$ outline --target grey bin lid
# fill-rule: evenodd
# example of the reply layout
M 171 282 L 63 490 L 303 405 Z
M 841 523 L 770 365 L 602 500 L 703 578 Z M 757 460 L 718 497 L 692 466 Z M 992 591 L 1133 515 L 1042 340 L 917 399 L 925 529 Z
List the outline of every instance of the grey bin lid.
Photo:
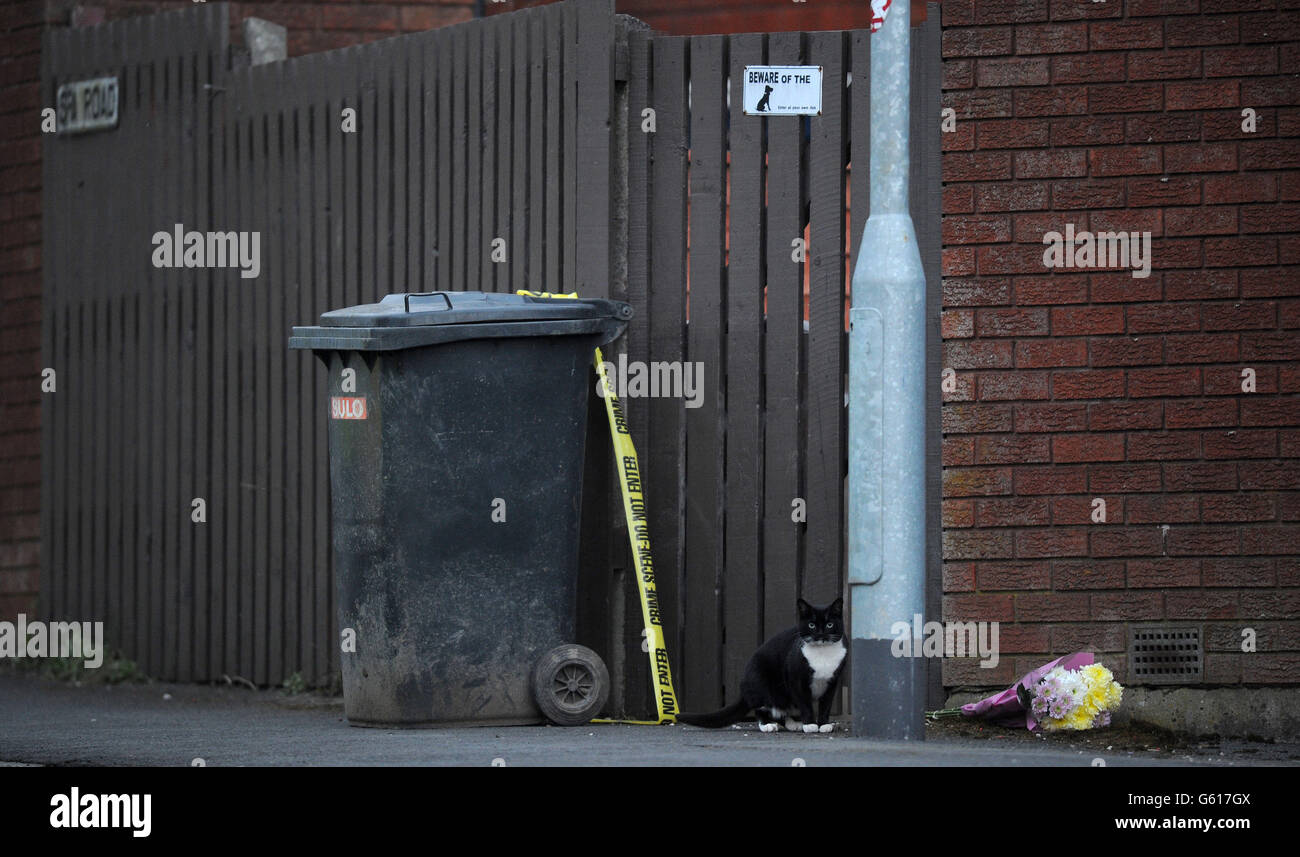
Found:
M 288 346 L 295 349 L 384 351 L 415 347 L 466 339 L 553 335 L 601 335 L 600 345 L 619 336 L 634 313 L 630 304 L 611 300 L 546 298 L 500 293 L 440 291 L 425 293 L 399 293 L 387 295 L 379 302 L 323 312 L 318 327 L 294 327 Z

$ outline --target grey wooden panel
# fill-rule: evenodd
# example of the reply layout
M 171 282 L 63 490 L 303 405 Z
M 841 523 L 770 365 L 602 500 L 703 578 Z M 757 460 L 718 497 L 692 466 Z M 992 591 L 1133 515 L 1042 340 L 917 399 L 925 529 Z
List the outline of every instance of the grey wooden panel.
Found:
M 548 61 L 546 68 L 545 171 L 546 191 L 545 216 L 543 222 L 546 290 L 553 292 L 565 291 L 563 260 L 564 256 L 563 219 L 563 144 L 562 107 L 565 103 L 564 84 L 567 79 L 563 70 L 563 6 L 544 7 L 546 46 Z
M 240 297 L 240 398 L 238 435 L 241 441 L 240 467 L 236 501 L 240 512 L 239 551 L 240 558 L 236 625 L 239 676 L 252 681 L 255 677 L 254 631 L 256 576 L 259 557 L 255 554 L 254 531 L 256 513 L 256 463 L 257 409 L 256 299 L 259 291 L 242 278 L 234 283 Z M 265 208 L 258 191 L 263 185 L 260 166 L 263 162 L 262 144 L 264 121 L 259 109 L 257 91 L 252 85 L 252 75 L 250 70 L 239 75 L 244 89 L 241 102 L 242 138 L 240 173 L 240 222 L 259 230 L 263 224 L 259 214 Z
M 394 290 L 392 283 L 392 243 L 393 229 L 392 214 L 393 148 L 394 136 L 392 107 L 394 51 L 396 45 L 377 43 L 365 45 L 374 74 L 373 80 L 374 116 L 373 158 L 374 172 L 369 178 L 372 183 L 373 203 L 371 223 L 366 230 L 374 245 L 374 266 L 367 289 L 363 286 L 366 302 L 375 301 Z
M 223 673 L 239 674 L 241 654 L 239 616 L 243 561 L 242 535 L 244 515 L 242 481 L 245 451 L 249 438 L 242 432 L 245 380 L 243 350 L 246 327 L 244 322 L 242 284 L 237 274 L 228 273 L 222 278 L 226 309 L 225 320 L 226 354 L 223 382 L 225 394 L 223 437 L 225 445 L 224 494 L 225 521 L 223 526 L 224 540 L 222 624 Z M 226 120 L 225 130 L 226 198 L 224 209 L 225 220 L 242 231 L 248 230 L 246 169 L 249 141 L 249 124 L 244 115 L 246 100 L 245 74 L 228 74 L 223 92 Z
M 406 232 L 404 243 L 397 244 L 397 253 L 406 252 L 406 276 L 399 288 L 405 291 L 424 291 L 425 273 L 426 227 L 422 220 L 427 177 L 425 167 L 423 140 L 425 131 L 424 102 L 425 98 L 424 57 L 432 40 L 425 33 L 405 38 L 408 44 L 405 70 L 405 102 L 407 179 L 403 183 L 406 193 L 406 210 L 403 215 Z
M 450 211 L 452 215 L 452 242 L 449 251 L 451 258 L 450 281 L 441 287 L 456 290 L 464 289 L 466 280 L 468 203 L 467 194 L 469 145 L 467 107 L 468 80 L 467 75 L 469 27 L 455 30 L 452 66 L 453 114 L 451 127 L 453 154 L 451 174 L 453 189 Z
M 564 283 L 563 292 L 570 292 L 579 290 L 576 259 L 578 244 L 576 212 L 578 205 L 577 150 L 576 145 L 579 109 L 578 92 L 579 88 L 578 3 L 564 3 L 556 8 L 563 17 L 562 40 L 562 106 L 560 119 L 561 171 L 560 181 L 561 219 L 558 234 L 561 244 L 561 275 Z
M 545 240 L 546 168 L 546 115 L 553 109 L 548 106 L 546 90 L 547 67 L 552 63 L 558 63 L 558 57 L 547 57 L 546 52 L 546 13 L 540 10 L 528 13 L 529 71 L 527 100 L 529 115 L 527 132 L 529 201 L 526 220 L 528 256 L 522 288 L 537 290 L 550 290 L 544 275 Z
M 612 134 L 614 37 L 613 0 L 572 0 L 578 11 L 576 137 L 572 162 L 576 172 L 574 189 L 575 217 L 570 221 L 576 243 L 576 290 L 583 296 L 606 297 L 610 295 L 613 264 Z
M 764 595 L 760 637 L 768 637 L 792 624 L 802 557 L 803 525 L 792 520 L 793 502 L 803 496 L 800 481 L 802 438 L 801 400 L 803 335 L 803 264 L 792 260 L 792 241 L 804 238 L 805 208 L 802 178 L 803 134 L 800 120 L 767 118 L 767 202 L 765 232 L 766 280 L 766 307 L 764 333 L 764 512 L 763 541 Z M 797 33 L 773 33 L 768 36 L 768 63 L 794 66 L 803 62 L 802 35 Z
M 628 34 L 628 70 L 626 119 L 627 171 L 627 210 L 626 291 L 612 295 L 631 304 L 635 313 L 623 339 L 628 360 L 650 363 L 649 340 L 651 329 L 648 302 L 650 263 L 650 136 L 641 131 L 641 110 L 649 101 L 651 64 L 648 31 L 634 31 Z M 630 578 L 622 591 L 623 611 L 627 618 L 618 647 L 627 654 L 624 671 L 624 709 L 642 716 L 652 716 L 656 710 L 652 688 L 652 678 L 646 658 L 638 657 L 644 626 L 637 587 Z M 639 458 L 643 482 L 649 478 L 649 414 L 651 398 L 624 399 L 625 416 Z M 657 581 L 660 571 L 657 561 L 661 548 L 651 529 L 652 561 Z
M 120 601 L 123 571 L 122 531 L 124 439 L 122 394 L 124 346 L 122 310 L 127 277 L 122 265 L 113 265 L 100 269 L 104 314 L 98 337 L 102 342 L 100 371 L 104 382 L 101 398 L 101 417 L 99 475 L 103 488 L 99 512 L 105 531 L 98 552 L 97 619 L 104 621 L 105 645 L 116 646 L 120 637 L 122 614 Z M 132 230 L 125 202 L 129 194 L 124 175 L 120 173 L 102 178 L 100 200 L 103 222 L 99 234 L 99 252 L 110 252 L 139 240 L 138 228 Z M 119 116 L 123 88 L 127 82 L 119 45 L 100 40 L 97 66 L 119 78 Z M 123 137 L 115 134 L 105 147 L 108 152 L 96 154 L 110 163 L 119 163 L 128 155 L 122 148 Z
M 484 34 L 482 26 L 467 29 L 466 101 L 467 153 L 465 172 L 466 198 L 463 210 L 466 224 L 465 261 L 463 278 L 452 286 L 456 289 L 479 289 L 483 260 L 489 249 L 489 239 L 483 233 L 481 214 L 483 195 L 483 88 L 482 57 Z
M 823 114 L 811 118 L 809 159 L 811 280 L 810 284 L 806 403 L 809 420 L 806 429 L 807 457 L 807 549 L 801 592 L 812 602 L 827 603 L 842 593 L 845 435 L 844 381 L 845 359 L 845 279 L 843 93 L 845 35 L 839 32 L 809 34 L 810 64 L 823 66 Z
M 286 96 L 285 62 L 266 65 L 268 93 L 281 94 L 268 103 L 268 187 L 271 203 L 267 210 L 270 246 L 263 245 L 262 269 L 255 281 L 267 296 L 267 318 L 263 333 L 269 396 L 265 426 L 268 463 L 259 487 L 266 497 L 265 544 L 266 555 L 265 614 L 258 619 L 265 628 L 265 650 L 266 672 L 260 683 L 278 684 L 282 681 L 284 646 L 283 597 L 285 571 L 283 545 L 285 529 L 285 381 L 287 353 L 283 335 L 285 324 L 284 299 L 289 280 L 288 258 L 293 244 L 293 220 L 288 192 L 289 157 L 285 151 L 292 128 L 292 95 Z
M 420 40 L 420 50 L 411 52 L 412 75 L 419 75 L 419 86 L 411 88 L 412 96 L 411 111 L 420 113 L 420 121 L 411 123 L 412 137 L 408 145 L 420 160 L 419 182 L 421 186 L 419 203 L 411 205 L 409 216 L 417 235 L 415 252 L 421 278 L 411 285 L 422 291 L 433 291 L 437 282 L 438 214 L 438 115 L 438 33 L 426 33 Z
M 742 113 L 744 66 L 764 63 L 764 38 L 761 34 L 735 35 L 730 40 L 729 73 L 729 230 L 726 305 L 725 470 L 724 624 L 726 631 L 722 676 L 728 701 L 738 699 L 744 668 L 761 639 L 762 586 L 761 539 L 763 442 L 761 421 L 762 385 L 763 268 L 762 213 L 764 198 L 764 124 L 776 121 Z
M 406 109 L 407 73 L 407 56 L 412 39 L 409 35 L 392 39 L 383 54 L 385 58 L 385 77 L 384 84 L 387 97 L 382 99 L 387 105 L 390 140 L 385 149 L 389 154 L 389 169 L 380 172 L 381 184 L 389 189 L 387 204 L 382 206 L 387 220 L 386 227 L 382 222 L 380 235 L 387 245 L 384 255 L 388 260 L 387 274 L 383 275 L 378 285 L 379 295 L 416 289 L 408 282 L 406 253 L 409 245 L 406 217 L 406 207 L 409 190 L 408 171 L 408 155 L 406 151 L 408 113 Z
M 207 276 L 207 268 L 185 270 L 180 296 L 179 395 L 173 407 L 179 407 L 178 507 L 172 513 L 178 515 L 178 601 L 175 615 L 176 664 L 174 673 L 179 681 L 193 681 L 195 585 L 198 571 L 194 547 L 199 525 L 192 521 L 192 499 L 202 496 L 203 464 L 197 453 L 195 417 L 200 396 L 200 384 L 206 383 L 197 376 L 197 326 L 207 319 L 199 317 L 198 292 Z M 183 146 L 181 159 L 183 199 L 181 210 L 186 228 L 204 231 L 210 228 L 206 210 L 206 175 L 200 183 L 197 164 L 199 151 L 207 145 L 207 138 L 198 124 L 201 46 L 197 44 L 182 62 L 180 91 L 183 140 L 193 141 Z
M 227 390 L 231 385 L 227 365 L 229 350 L 226 344 L 227 276 L 221 269 L 211 272 L 208 305 L 211 309 L 209 343 L 211 350 L 207 371 L 209 412 L 202 428 L 208 433 L 209 458 L 207 496 L 209 513 L 202 540 L 207 556 L 208 570 L 205 592 L 199 607 L 204 629 L 198 663 L 198 673 L 211 681 L 224 673 L 224 611 L 227 544 L 225 530 L 229 515 L 226 473 L 230 440 L 223 429 Z M 210 56 L 210 72 L 215 89 L 209 104 L 209 115 L 211 139 L 209 157 L 212 194 L 209 204 L 211 228 L 235 229 L 227 215 L 228 187 L 230 167 L 227 161 L 227 128 L 229 117 L 229 99 L 225 89 L 225 55 L 223 51 Z
M 653 85 L 652 101 L 646 105 L 655 109 L 656 130 L 649 140 L 653 150 L 649 208 L 650 242 L 645 318 L 649 328 L 648 352 L 652 360 L 681 363 L 685 356 L 686 306 L 687 153 L 688 114 L 689 40 L 682 37 L 657 37 L 652 41 Z M 663 623 L 674 669 L 680 670 L 685 639 L 684 588 L 685 407 L 682 399 L 658 398 L 647 401 L 648 442 L 644 454 L 645 489 Z M 630 107 L 639 115 L 635 100 Z
M 356 303 L 367 303 L 374 300 L 376 291 L 377 258 L 376 243 L 378 232 L 376 221 L 376 194 L 379 183 L 377 169 L 380 147 L 378 135 L 381 127 L 377 91 L 377 75 L 373 45 L 363 45 L 356 50 L 358 81 L 358 105 L 357 150 L 358 164 L 357 189 L 359 200 L 357 228 L 359 243 L 359 260 Z
M 722 331 L 725 315 L 724 224 L 725 204 L 725 81 L 727 62 L 725 37 L 704 36 L 691 38 L 689 281 L 688 359 L 703 366 L 701 406 L 687 410 L 686 456 L 688 463 L 686 490 L 685 645 L 683 655 L 683 706 L 694 709 L 714 707 L 722 703 L 722 622 L 723 516 L 724 394 L 725 372 Z
M 529 63 L 529 26 L 537 13 L 533 10 L 523 10 L 509 17 L 511 40 L 505 38 L 506 19 L 502 19 L 502 47 L 510 43 L 510 60 L 506 64 L 503 52 L 502 73 L 499 94 L 502 106 L 503 127 L 498 155 L 498 229 L 495 235 L 506 239 L 509 249 L 506 265 L 498 265 L 498 291 L 511 292 L 528 287 L 526 272 L 528 256 L 527 240 L 529 175 L 528 170 L 528 154 L 531 141 L 528 95 Z M 504 204 L 506 212 L 499 211 Z M 510 98 L 505 97 L 509 88 Z
M 175 281 L 168 269 L 158 269 L 150 276 L 152 309 L 151 342 L 153 381 L 150 392 L 152 402 L 151 447 L 155 452 L 152 468 L 152 488 L 149 498 L 151 524 L 150 553 L 150 623 L 146 639 L 150 642 L 147 670 L 157 674 L 165 671 L 164 652 L 167 647 L 169 579 L 171 568 L 165 554 L 171 522 L 167 520 L 170 505 L 166 474 L 171 468 L 167 453 L 167 380 L 171 372 L 168 332 L 175 329 L 167 312 L 170 296 L 175 295 Z M 157 164 L 172 164 L 176 154 L 173 147 L 175 117 L 173 95 L 175 89 L 172 72 L 176 62 L 175 58 L 168 58 L 154 65 L 154 98 L 159 132 L 155 146 Z M 171 227 L 175 221 L 174 194 L 175 174 L 160 182 L 155 197 L 155 221 L 164 229 Z M 171 37 L 170 29 L 159 25 L 155 29 L 155 37 L 168 42 Z
M 311 161 L 300 140 L 310 76 L 317 74 L 316 57 L 305 57 L 296 63 L 279 63 L 281 91 L 289 94 L 281 109 L 282 213 L 285 230 L 280 248 L 282 275 L 269 284 L 277 295 L 278 324 L 272 326 L 273 338 L 278 332 L 284 407 L 279 428 L 283 458 L 278 496 L 272 495 L 279 510 L 280 526 L 275 534 L 282 565 L 280 584 L 272 589 L 270 623 L 273 681 L 301 671 L 298 641 L 300 622 L 298 598 L 300 568 L 299 535 L 301 531 L 302 445 L 298 441 L 304 416 L 300 373 L 301 355 L 288 350 L 286 340 L 290 327 L 303 323 L 298 309 L 300 293 L 309 282 L 310 270 L 301 248 L 311 213 L 303 210 L 302 186 Z
M 500 203 L 499 194 L 509 194 L 509 127 L 511 44 L 510 21 L 513 16 L 494 16 L 475 29 L 482 32 L 481 63 L 471 68 L 469 72 L 479 80 L 482 108 L 477 111 L 481 125 L 476 148 L 481 157 L 480 176 L 472 185 L 471 192 L 476 199 L 480 209 L 479 232 L 481 238 L 479 251 L 470 257 L 471 280 L 465 287 L 495 292 L 502 290 L 498 283 L 501 265 L 492 262 L 493 241 L 502 234 L 497 217 L 498 211 L 508 218 L 509 212 Z M 499 138 L 499 129 L 505 129 L 505 143 Z M 504 177 L 500 173 L 503 157 L 505 166 Z
M 438 124 L 438 62 L 443 42 L 436 32 L 430 32 L 422 41 L 422 50 L 416 54 L 418 67 L 422 78 L 418 108 L 423 115 L 418 144 L 421 148 L 421 180 L 423 184 L 422 207 L 412 210 L 412 219 L 418 218 L 420 238 L 420 255 L 422 271 L 419 290 L 430 291 L 437 289 L 438 237 L 441 217 L 438 207 L 438 183 L 441 164 Z
M 437 167 L 439 179 L 438 187 L 440 219 L 438 223 L 438 271 L 437 290 L 450 290 L 453 274 L 451 264 L 457 218 L 453 185 L 461 174 L 456 168 L 456 154 L 460 151 L 455 142 L 458 137 L 452 130 L 456 115 L 452 108 L 455 97 L 454 81 L 458 79 L 454 71 L 453 56 L 460 36 L 455 29 L 439 38 L 438 65 L 438 160 Z
M 272 565 L 270 538 L 273 479 L 281 443 L 279 438 L 272 444 L 273 414 L 278 415 L 276 362 L 269 340 L 273 319 L 274 289 L 251 279 L 246 281 L 253 292 L 255 349 L 253 354 L 255 382 L 254 431 L 254 465 L 248 487 L 249 497 L 254 503 L 253 537 L 254 541 L 252 614 L 253 673 L 248 677 L 261 686 L 270 682 L 269 623 L 269 598 L 277 570 Z M 263 276 L 273 278 L 279 270 L 280 243 L 279 177 L 281 162 L 277 156 L 279 143 L 279 85 L 274 75 L 279 63 L 253 67 L 251 77 L 259 132 L 254 158 L 256 212 L 264 246 Z
M 343 255 L 344 241 L 352 209 L 347 185 L 341 181 L 340 161 L 349 150 L 348 140 L 356 135 L 342 133 L 338 118 L 345 105 L 356 105 L 355 76 L 344 53 L 334 52 L 329 55 L 328 90 L 329 104 L 320 127 L 320 140 L 328 154 L 330 173 L 328 192 L 330 224 L 329 304 L 318 303 L 313 311 L 342 306 L 343 287 L 347 275 L 345 269 L 350 259 Z M 326 370 L 312 358 L 318 397 L 315 415 L 318 483 L 315 493 L 315 566 L 317 578 L 314 588 L 314 614 L 318 625 L 315 667 L 319 677 L 338 667 L 337 624 L 334 607 L 334 581 L 332 569 L 332 541 L 330 536 L 329 471 L 320 469 L 320 461 L 328 462 L 327 406 L 325 392 Z

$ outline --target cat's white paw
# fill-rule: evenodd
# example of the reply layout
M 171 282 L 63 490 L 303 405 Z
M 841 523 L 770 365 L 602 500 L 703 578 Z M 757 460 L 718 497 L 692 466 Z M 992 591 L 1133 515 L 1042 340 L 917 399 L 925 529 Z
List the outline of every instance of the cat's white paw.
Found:
M 803 724 L 802 731 L 806 733 L 810 733 L 817 732 L 819 728 L 817 724 L 813 723 Z
M 801 726 L 800 722 L 792 718 L 786 718 L 784 725 L 787 731 L 793 731 L 791 732 L 799 731 Z
M 820 725 L 819 729 L 820 732 L 825 733 L 832 732 L 834 729 L 834 723 L 828 723 Z
M 769 733 L 777 731 L 779 729 L 779 725 L 775 723 L 764 723 L 759 726 L 760 732 Z

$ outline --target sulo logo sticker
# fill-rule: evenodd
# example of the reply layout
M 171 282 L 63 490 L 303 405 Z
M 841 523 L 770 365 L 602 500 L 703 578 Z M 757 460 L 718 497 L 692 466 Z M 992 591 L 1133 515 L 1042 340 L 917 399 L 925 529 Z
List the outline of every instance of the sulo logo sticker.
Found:
M 363 420 L 367 418 L 366 397 L 331 397 L 331 419 L 342 419 Z

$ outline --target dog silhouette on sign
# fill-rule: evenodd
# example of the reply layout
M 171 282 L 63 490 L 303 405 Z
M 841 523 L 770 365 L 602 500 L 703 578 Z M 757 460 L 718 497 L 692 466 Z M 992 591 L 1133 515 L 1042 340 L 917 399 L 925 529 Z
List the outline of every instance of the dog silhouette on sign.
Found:
M 765 112 L 770 110 L 769 102 L 773 87 L 769 85 L 766 85 L 764 94 L 757 103 L 756 110 L 758 112 Z

